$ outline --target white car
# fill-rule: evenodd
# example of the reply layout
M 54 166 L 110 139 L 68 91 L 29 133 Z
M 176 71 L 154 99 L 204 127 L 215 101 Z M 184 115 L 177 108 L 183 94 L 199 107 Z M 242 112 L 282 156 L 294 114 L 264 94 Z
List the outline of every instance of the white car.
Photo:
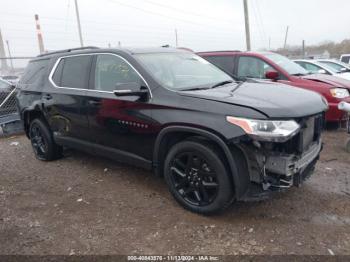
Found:
M 315 60 L 294 60 L 294 61 L 308 71 L 313 74 L 324 74 L 331 75 L 345 79 L 350 80 L 350 72 L 347 72 L 339 71 L 330 66 Z
M 327 59 L 318 59 L 317 62 L 321 63 L 333 68 L 335 70 L 339 72 L 345 73 L 346 72 L 350 72 L 350 64 L 346 64 L 337 60 Z
M 350 64 L 350 54 L 343 54 L 342 56 L 341 54 L 340 61 L 347 64 Z

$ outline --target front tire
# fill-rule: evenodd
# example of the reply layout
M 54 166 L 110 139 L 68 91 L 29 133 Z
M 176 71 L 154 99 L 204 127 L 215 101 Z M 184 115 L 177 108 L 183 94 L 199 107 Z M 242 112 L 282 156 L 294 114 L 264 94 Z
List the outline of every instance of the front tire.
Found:
M 62 157 L 63 148 L 55 143 L 51 132 L 49 128 L 46 123 L 42 120 L 37 118 L 30 123 L 29 134 L 33 150 L 37 159 L 44 161 L 50 161 L 55 160 Z
M 227 208 L 232 202 L 234 198 L 233 187 L 223 160 L 222 154 L 214 146 L 207 142 L 185 141 L 172 146 L 166 158 L 164 166 L 164 173 L 165 179 L 171 193 L 177 201 L 185 208 L 193 212 L 208 215 L 217 213 Z

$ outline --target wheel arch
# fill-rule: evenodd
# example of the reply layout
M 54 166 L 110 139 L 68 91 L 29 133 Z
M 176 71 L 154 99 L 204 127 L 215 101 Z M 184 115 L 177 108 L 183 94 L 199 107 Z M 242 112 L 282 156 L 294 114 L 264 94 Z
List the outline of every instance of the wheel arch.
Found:
M 235 193 L 235 198 L 238 199 L 241 194 L 243 185 L 234 159 L 229 146 L 225 143 L 223 138 L 212 132 L 198 128 L 181 126 L 171 126 L 163 129 L 158 135 L 156 140 L 155 145 L 153 156 L 153 164 L 157 175 L 162 176 L 163 172 L 163 164 L 167 153 L 171 146 L 185 139 L 192 137 L 196 137 L 200 136 L 212 142 L 221 150 L 225 157 L 230 173 Z
M 45 122 L 46 120 L 44 114 L 41 110 L 38 104 L 34 107 L 25 109 L 22 113 L 22 117 L 24 128 L 24 130 L 28 138 L 29 138 L 29 128 L 31 121 L 32 121 L 37 118 L 42 118 Z

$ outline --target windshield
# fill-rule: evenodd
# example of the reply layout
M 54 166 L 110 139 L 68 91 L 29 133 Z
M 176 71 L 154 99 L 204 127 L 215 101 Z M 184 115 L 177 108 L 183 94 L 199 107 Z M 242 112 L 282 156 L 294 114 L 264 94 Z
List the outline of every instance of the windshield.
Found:
M 347 70 L 349 69 L 344 66 L 340 64 L 328 61 L 321 61 L 319 62 L 328 66 L 330 69 L 330 67 L 338 73 L 342 72 L 342 70 Z
M 234 81 L 231 77 L 204 59 L 192 53 L 185 53 L 176 52 L 172 53 L 161 53 L 137 54 L 136 56 L 154 78 L 167 88 L 174 90 L 185 90 L 200 87 L 205 87 L 209 88 L 218 83 L 226 81 Z
M 293 75 L 305 75 L 309 74 L 309 72 L 299 65 L 286 57 L 278 54 L 267 54 L 266 57 L 271 60 L 285 70 L 288 74 Z

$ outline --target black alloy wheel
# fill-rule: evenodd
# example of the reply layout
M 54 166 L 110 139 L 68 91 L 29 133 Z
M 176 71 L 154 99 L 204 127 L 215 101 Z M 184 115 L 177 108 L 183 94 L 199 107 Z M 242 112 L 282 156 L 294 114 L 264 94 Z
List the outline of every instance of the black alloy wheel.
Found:
M 201 206 L 205 206 L 211 203 L 215 198 L 219 189 L 219 185 L 216 176 L 216 171 L 208 164 L 208 160 L 200 154 L 195 152 L 184 152 L 176 155 L 171 164 L 171 178 L 176 190 L 186 201 L 192 205 Z
M 48 144 L 44 137 L 43 132 L 40 127 L 37 123 L 33 123 L 31 126 L 30 131 L 30 136 L 31 142 L 34 152 L 39 159 L 45 159 L 45 157 L 48 151 Z
M 30 124 L 29 130 L 28 134 L 31 141 L 32 147 L 36 157 L 40 160 L 49 161 L 57 159 L 62 157 L 63 148 L 55 143 L 50 129 L 44 120 L 38 118 L 33 120 Z
M 234 199 L 233 189 L 233 185 L 227 171 L 223 156 L 219 150 L 209 142 L 205 141 L 183 141 L 173 146 L 167 155 L 164 166 L 164 176 L 170 191 L 176 200 L 185 208 L 197 213 L 209 215 L 220 212 L 229 206 Z

